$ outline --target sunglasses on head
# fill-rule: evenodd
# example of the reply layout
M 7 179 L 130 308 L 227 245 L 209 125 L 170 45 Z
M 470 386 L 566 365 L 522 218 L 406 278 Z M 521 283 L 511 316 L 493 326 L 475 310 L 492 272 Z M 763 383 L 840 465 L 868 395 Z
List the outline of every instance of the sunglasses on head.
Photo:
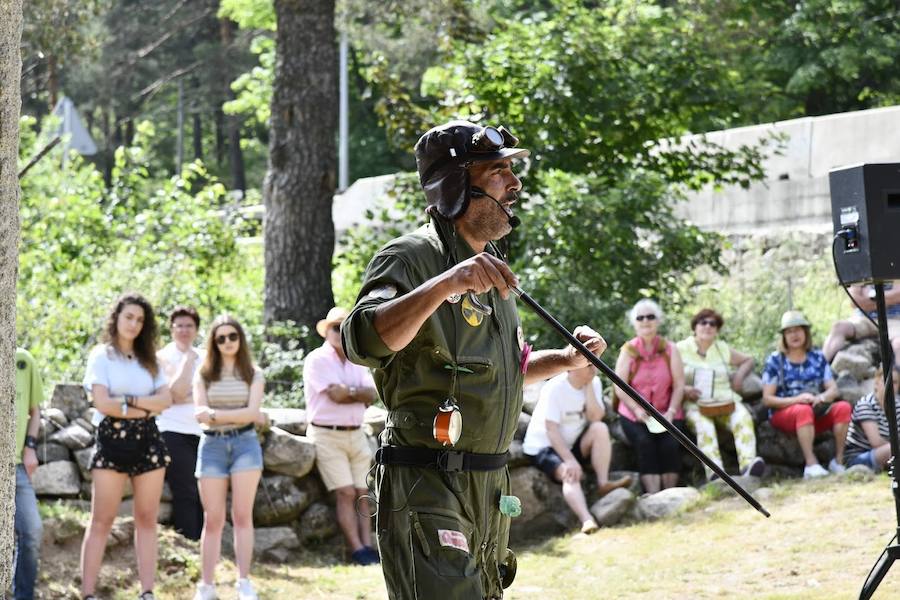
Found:
M 718 328 L 718 323 L 716 320 L 712 319 L 702 319 L 697 322 L 698 325 L 702 325 L 714 327 Z
M 232 332 L 230 333 L 216 336 L 215 340 L 218 345 L 225 344 L 226 340 L 231 341 L 237 341 L 239 338 L 239 334 L 236 332 Z
M 639 315 L 635 317 L 637 321 L 645 321 L 643 320 L 653 321 L 657 319 L 657 316 L 654 314 L 648 314 L 644 315 Z

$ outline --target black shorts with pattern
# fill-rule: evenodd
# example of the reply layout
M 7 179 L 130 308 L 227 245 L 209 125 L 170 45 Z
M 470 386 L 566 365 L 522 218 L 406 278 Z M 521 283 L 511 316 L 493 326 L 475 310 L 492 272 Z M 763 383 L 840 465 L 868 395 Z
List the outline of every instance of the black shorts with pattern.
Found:
M 129 419 L 117 418 L 106 416 L 96 430 L 96 442 L 89 469 L 109 469 L 132 476 L 136 476 L 154 470 L 167 467 L 172 459 L 157 427 L 155 418 Z

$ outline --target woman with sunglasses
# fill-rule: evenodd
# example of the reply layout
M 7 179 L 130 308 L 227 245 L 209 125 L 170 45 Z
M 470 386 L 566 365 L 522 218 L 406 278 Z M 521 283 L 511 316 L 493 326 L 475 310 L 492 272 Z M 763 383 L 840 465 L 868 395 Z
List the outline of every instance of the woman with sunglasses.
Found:
M 684 373 L 681 357 L 675 345 L 657 334 L 663 315 L 661 307 L 653 300 L 643 299 L 636 303 L 629 315 L 637 336 L 622 346 L 616 365 L 616 373 L 626 381 L 671 422 L 682 425 L 684 416 L 681 406 L 684 389 Z M 623 431 L 637 454 L 641 482 L 644 491 L 651 494 L 677 485 L 681 464 L 680 443 L 617 386 L 614 391 L 614 405 L 621 417 Z
M 723 317 L 713 309 L 705 308 L 693 315 L 690 323 L 693 335 L 679 342 L 677 346 L 684 362 L 685 380 L 692 384 L 686 387 L 684 408 L 688 425 L 696 434 L 698 447 L 719 466 L 723 466 L 716 430 L 717 424 L 731 432 L 733 436 L 739 464 L 743 475 L 761 476 L 765 469 L 765 461 L 756 454 L 756 439 L 752 415 L 742 402 L 741 396 L 735 391 L 741 389 L 746 376 L 752 370 L 754 362 L 752 358 L 733 349 L 717 337 L 724 323 Z M 708 479 L 715 477 L 710 469 L 706 466 L 706 475 Z
M 146 299 L 136 293 L 126 293 L 119 297 L 107 319 L 103 343 L 94 348 L 89 356 L 83 385 L 89 394 L 96 412 L 94 419 L 96 441 L 90 464 L 92 484 L 91 520 L 85 532 L 81 553 L 81 583 L 83 598 L 93 600 L 97 581 L 108 537 L 119 508 L 126 482 L 130 479 L 133 489 L 134 542 L 138 576 L 142 591 L 139 600 L 152 600 L 158 552 L 157 537 L 157 519 L 165 473 L 170 457 L 153 417 L 171 405 L 171 394 L 156 356 L 157 327 L 153 309 Z
M 196 473 L 199 483 L 205 521 L 201 538 L 201 579 L 194 600 L 211 600 L 216 598 L 215 582 L 215 568 L 220 556 L 222 534 L 225 522 L 226 504 L 230 482 L 232 495 L 231 512 L 234 535 L 235 560 L 238 570 L 237 592 L 239 600 L 256 600 L 257 596 L 249 579 L 249 574 L 254 544 L 253 505 L 263 466 L 262 452 L 255 430 L 255 424 L 264 423 L 265 417 L 260 409 L 264 391 L 263 372 L 254 365 L 244 332 L 238 321 L 227 315 L 221 315 L 212 322 L 208 336 L 204 362 L 194 379 L 193 394 L 197 419 L 204 429 L 199 446 Z

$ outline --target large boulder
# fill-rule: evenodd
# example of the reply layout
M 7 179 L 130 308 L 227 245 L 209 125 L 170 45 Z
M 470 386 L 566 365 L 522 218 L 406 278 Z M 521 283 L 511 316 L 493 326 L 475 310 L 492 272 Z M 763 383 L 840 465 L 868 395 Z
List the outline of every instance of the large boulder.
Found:
M 85 410 L 90 406 L 90 401 L 82 385 L 70 383 L 56 384 L 51 399 L 51 407 L 60 409 L 70 421 L 82 415 Z
M 673 487 L 639 498 L 637 502 L 637 513 L 641 519 L 654 520 L 665 518 L 678 512 L 697 501 L 700 496 L 699 491 L 692 487 Z
M 52 441 L 38 443 L 36 450 L 37 457 L 40 464 L 44 464 L 57 461 L 63 461 L 70 460 L 70 451 L 66 446 Z
M 750 494 L 752 494 L 761 487 L 761 479 L 758 477 L 740 475 L 742 476 L 734 476 L 731 478 Z M 738 494 L 723 480 L 717 478 L 709 482 L 703 487 L 714 489 L 720 494 L 725 495 L 734 495 Z
M 631 512 L 636 502 L 636 497 L 628 488 L 619 488 L 613 490 L 598 500 L 591 506 L 590 511 L 598 525 L 605 527 L 613 526 L 621 521 L 625 516 Z
M 94 441 L 92 433 L 83 427 L 79 419 L 51 435 L 50 440 L 61 444 L 72 450 L 82 449 L 92 445 Z
M 757 451 L 770 467 L 786 466 L 791 468 L 787 471 L 769 469 L 769 475 L 791 473 L 804 466 L 805 460 L 795 435 L 790 435 L 774 428 L 768 420 L 757 425 Z M 825 432 L 815 437 L 814 453 L 819 461 L 826 465 L 834 456 L 834 438 L 832 432 Z
M 305 435 L 307 424 L 307 418 L 305 409 L 281 408 L 266 408 L 265 410 L 273 426 L 277 427 L 294 435 Z
M 305 511 L 297 522 L 296 529 L 297 536 L 304 545 L 325 540 L 333 536 L 338 533 L 338 526 L 334 509 L 330 506 L 320 502 L 314 503 Z
M 85 448 L 84 449 L 76 450 L 73 453 L 80 470 L 81 476 L 84 481 L 91 481 L 92 479 L 90 469 L 90 464 L 94 449 L 93 447 Z
M 66 415 L 61 409 L 51 407 L 41 409 L 41 416 L 51 422 L 58 429 L 64 428 L 69 424 L 69 420 Z
M 871 358 L 856 351 L 845 351 L 837 352 L 831 363 L 831 368 L 833 372 L 839 375 L 846 374 L 857 380 L 862 380 L 870 378 L 875 373 L 875 368 L 872 363 Z
M 523 391 L 523 411 L 530 415 L 532 414 L 539 398 L 540 392 L 545 382 L 540 382 L 524 386 Z
M 537 534 L 557 533 L 579 526 L 578 519 L 567 506 L 561 492 L 561 486 L 552 481 L 544 473 L 533 467 L 524 467 L 511 470 L 510 474 L 512 493 L 520 499 L 522 506 L 522 514 L 511 521 L 511 535 L 517 540 Z
M 263 527 L 290 523 L 296 520 L 312 501 L 312 494 L 299 489 L 292 478 L 282 475 L 268 475 L 263 477 L 256 495 L 253 512 L 254 523 Z
M 845 400 L 854 404 L 862 397 L 874 392 L 874 379 L 870 378 L 862 380 L 858 380 L 848 373 L 843 373 L 837 377 L 836 382 L 840 399 Z
M 364 418 L 364 427 L 366 434 L 377 439 L 385 428 L 388 411 L 378 406 L 372 405 L 366 408 Z
M 314 444 L 305 437 L 294 435 L 283 430 L 279 427 L 272 427 L 267 435 L 263 448 L 264 465 L 266 469 L 274 472 L 299 478 L 309 473 L 314 466 L 316 453 Z
M 78 466 L 72 461 L 54 461 L 37 467 L 32 477 L 32 484 L 37 495 L 42 496 L 59 496 L 64 497 L 77 496 L 81 490 L 81 481 Z
M 746 401 L 752 401 L 762 397 L 762 381 L 760 377 L 754 373 L 751 372 L 745 377 L 739 395 Z
M 261 527 L 255 529 L 254 552 L 264 560 L 281 563 L 287 559 L 290 552 L 300 547 L 300 541 L 296 533 L 291 527 L 283 526 L 279 527 Z

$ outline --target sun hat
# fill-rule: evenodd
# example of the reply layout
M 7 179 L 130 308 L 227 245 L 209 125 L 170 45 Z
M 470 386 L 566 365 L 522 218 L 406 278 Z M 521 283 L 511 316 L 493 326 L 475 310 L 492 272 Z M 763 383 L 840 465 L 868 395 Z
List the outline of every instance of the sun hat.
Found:
M 349 312 L 345 309 L 340 307 L 333 307 L 328 312 L 325 318 L 319 321 L 316 325 L 316 330 L 321 337 L 326 337 L 327 329 L 334 324 L 339 324 L 349 316 Z
M 788 328 L 800 326 L 807 327 L 811 327 L 810 323 L 800 311 L 794 310 L 789 310 L 782 315 L 781 322 L 780 331 L 783 332 Z

